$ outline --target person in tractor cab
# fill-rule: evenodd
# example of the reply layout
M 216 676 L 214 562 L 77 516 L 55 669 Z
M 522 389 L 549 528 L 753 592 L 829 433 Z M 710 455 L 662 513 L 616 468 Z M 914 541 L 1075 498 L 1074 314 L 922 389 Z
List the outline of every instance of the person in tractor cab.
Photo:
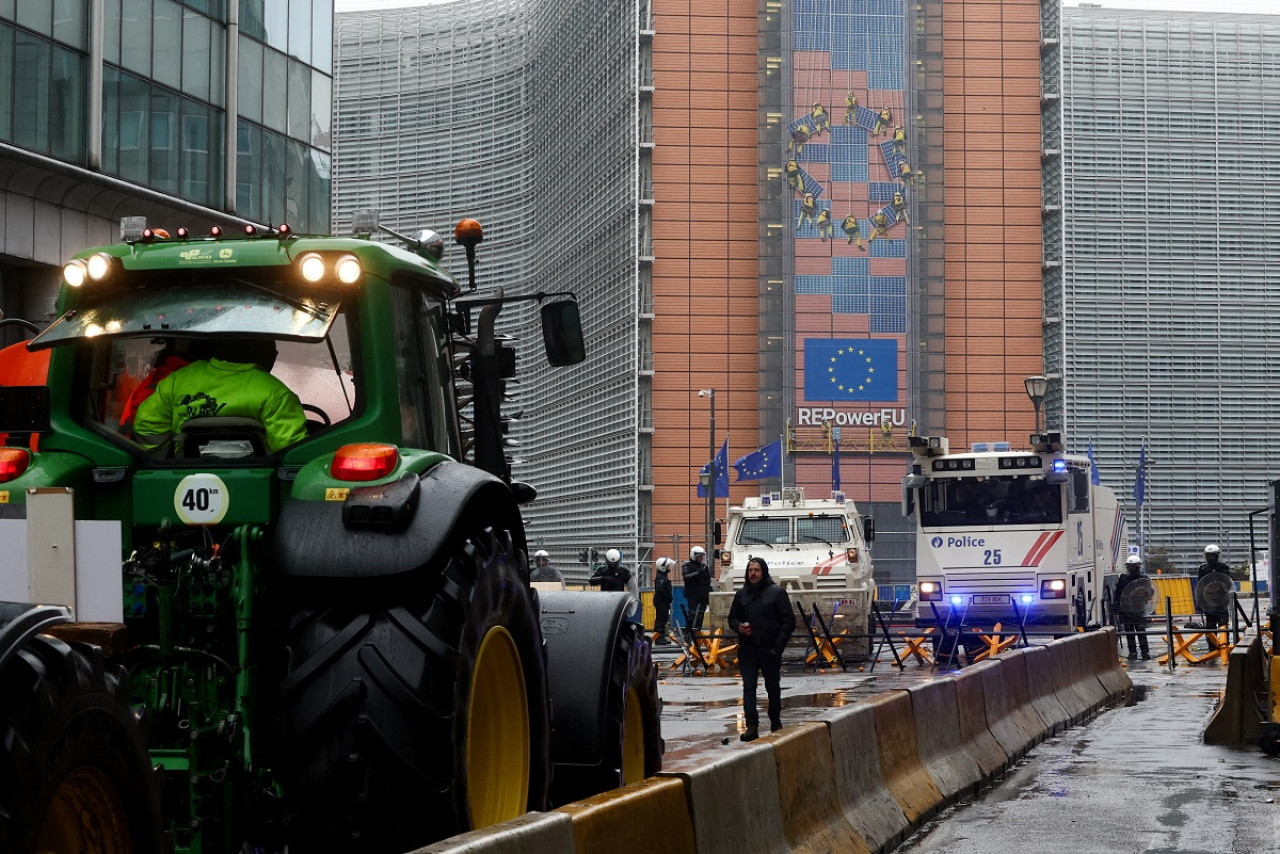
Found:
M 139 404 L 133 428 L 139 442 L 153 452 L 164 450 L 190 419 L 201 417 L 240 417 L 256 420 L 264 426 L 268 453 L 273 453 L 306 437 L 306 418 L 298 397 L 280 380 L 269 373 L 277 354 L 275 343 L 271 339 L 237 338 L 218 342 L 210 359 L 195 361 L 172 372 L 158 383 L 154 393 Z

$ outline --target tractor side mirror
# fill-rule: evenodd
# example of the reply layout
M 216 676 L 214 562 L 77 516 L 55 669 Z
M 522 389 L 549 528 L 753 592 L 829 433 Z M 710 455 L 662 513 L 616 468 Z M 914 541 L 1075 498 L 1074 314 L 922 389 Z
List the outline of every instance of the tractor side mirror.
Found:
M 578 364 L 585 360 L 585 346 L 582 333 L 578 303 L 573 300 L 560 300 L 545 304 L 541 308 L 541 315 L 544 344 L 549 363 L 556 368 Z

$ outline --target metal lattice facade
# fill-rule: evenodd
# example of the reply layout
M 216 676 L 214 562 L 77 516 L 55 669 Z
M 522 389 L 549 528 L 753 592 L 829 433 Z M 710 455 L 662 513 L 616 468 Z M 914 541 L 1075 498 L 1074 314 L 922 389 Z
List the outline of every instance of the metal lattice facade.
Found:
M 648 268 L 639 258 L 650 238 L 640 224 L 646 208 L 640 204 L 642 15 L 633 0 L 557 2 L 486 0 L 420 8 L 338 15 L 336 65 L 335 230 L 344 230 L 356 209 L 373 208 L 396 231 L 432 227 L 444 234 L 464 215 L 479 219 L 487 227 L 478 270 L 481 287 L 502 286 L 508 294 L 574 291 L 579 299 L 588 354 L 586 363 L 566 370 L 547 367 L 533 309 L 508 308 L 504 313 L 519 341 L 520 378 L 507 410 L 523 414 L 513 431 L 514 476 L 539 488 L 539 499 L 524 508 L 530 548 L 545 548 L 572 576 L 586 573 L 575 557 L 580 549 L 619 547 L 629 563 L 649 559 L 648 495 L 653 487 L 647 433 L 638 413 L 647 411 L 648 377 L 652 371 L 643 288 Z M 459 249 L 448 250 L 446 264 L 464 270 Z
M 1280 136 L 1280 17 L 1114 11 L 1092 8 L 1067 8 L 1063 18 L 1064 215 L 1061 343 L 1046 339 L 1046 368 L 1062 377 L 1060 396 L 1051 401 L 1050 423 L 1061 425 L 1079 448 L 1091 440 L 1104 482 L 1116 489 L 1135 518 L 1133 490 L 1142 439 L 1148 442 L 1143 521 L 1149 547 L 1169 548 L 1181 568 L 1197 566 L 1204 543 L 1218 542 L 1233 566 L 1248 561 L 1248 513 L 1267 504 L 1267 484 L 1278 472 L 1260 452 L 1260 438 L 1280 400 L 1280 264 L 1272 257 L 1280 236 L 1280 158 L 1275 143 Z

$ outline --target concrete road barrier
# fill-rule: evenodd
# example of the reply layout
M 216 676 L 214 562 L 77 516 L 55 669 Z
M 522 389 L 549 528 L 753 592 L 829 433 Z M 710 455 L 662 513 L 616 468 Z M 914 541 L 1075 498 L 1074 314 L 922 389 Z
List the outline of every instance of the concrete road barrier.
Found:
M 984 782 L 1004 772 L 1012 758 L 989 727 L 982 672 L 970 666 L 954 678 L 961 740 L 964 748 L 980 769 Z M 977 667 L 988 666 L 984 662 Z M 990 666 L 999 666 L 995 661 Z
M 1068 640 L 1058 639 L 1038 648 L 1048 659 L 1047 667 L 1050 683 L 1059 702 L 1069 715 L 1068 727 L 1086 719 L 1089 714 L 1089 701 L 1074 688 L 1069 656 Z
M 574 851 L 573 823 L 569 816 L 555 812 L 543 813 L 531 812 L 506 822 L 486 828 L 462 834 L 414 851 L 409 854 L 567 854 Z
M 631 850 L 669 854 L 695 854 L 694 834 L 683 779 L 669 777 L 655 777 L 560 807 L 556 812 L 566 814 L 572 819 L 573 854 L 616 854 L 623 843 Z
M 910 695 L 904 691 L 892 691 L 875 697 L 868 701 L 874 712 L 879 749 L 880 765 L 886 786 L 900 805 L 905 815 L 914 826 L 931 816 L 942 804 L 943 796 L 921 761 L 918 751 L 916 728 Z
M 919 757 L 943 797 L 943 805 L 948 805 L 975 791 L 980 784 L 983 774 L 975 761 L 965 750 L 960 728 L 959 713 L 954 678 L 941 678 L 911 686 L 907 690 L 910 695 L 915 724 Z
M 1091 716 L 1103 707 L 1107 700 L 1107 691 L 1088 666 L 1086 660 L 1089 655 L 1089 648 L 1093 642 L 1089 636 L 1094 632 L 1086 632 L 1053 642 L 1050 646 L 1061 645 L 1070 687 L 1079 697 L 1086 711 L 1086 716 Z
M 727 750 L 715 758 L 681 762 L 668 771 L 660 772 L 660 776 L 678 777 L 684 781 L 692 822 L 697 854 L 742 854 L 748 852 L 767 854 L 789 854 L 791 847 L 784 832 L 775 758 L 772 746 L 766 741 Z
M 1036 716 L 1036 728 L 1034 732 L 1025 728 L 1027 716 L 1017 712 L 1015 703 L 1009 695 L 1007 680 L 1007 672 L 1002 659 L 987 661 L 965 669 L 965 677 L 979 678 L 982 682 L 988 729 L 1012 762 L 1022 757 L 1037 740 L 1037 735 L 1042 725 Z
M 1092 671 L 1107 690 L 1109 699 L 1113 701 L 1125 701 L 1132 689 L 1132 683 L 1127 673 L 1120 665 L 1117 649 L 1117 630 L 1110 626 L 1096 632 L 1089 633 L 1091 642 L 1089 646 L 1090 652 L 1089 661 Z
M 908 834 L 911 824 L 899 803 L 887 788 L 882 772 L 874 709 L 869 704 L 859 703 L 844 708 L 826 718 L 829 728 L 839 799 L 844 815 L 856 832 L 860 834 L 874 853 L 887 851 L 899 844 Z
M 1002 661 L 1008 668 L 1007 681 L 1011 694 L 1018 699 L 1018 707 L 1028 709 L 1040 720 L 1039 734 L 1036 743 L 1066 727 L 1070 720 L 1070 715 L 1057 699 L 1053 684 L 1047 684 L 1046 670 L 1049 665 L 1042 648 L 1028 647 L 1018 651 L 1016 655 L 1007 657 Z
M 837 778 L 829 728 L 824 722 L 809 722 L 788 727 L 765 740 L 773 748 L 784 831 L 793 852 L 849 852 L 853 854 L 870 854 L 871 850 L 868 844 L 846 819 L 838 798 Z

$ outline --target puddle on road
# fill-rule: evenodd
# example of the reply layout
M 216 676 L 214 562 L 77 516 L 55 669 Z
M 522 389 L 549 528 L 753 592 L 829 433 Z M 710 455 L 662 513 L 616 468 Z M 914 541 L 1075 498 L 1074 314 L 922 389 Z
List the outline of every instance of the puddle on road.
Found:
M 784 687 L 782 705 L 784 709 L 807 708 L 839 708 L 856 702 L 858 698 L 850 691 L 840 691 L 787 695 Z M 691 708 L 715 708 L 738 707 L 742 705 L 741 696 L 718 700 L 670 700 L 664 698 L 663 703 L 664 708 L 678 707 Z M 763 699 L 762 691 L 759 699 Z

